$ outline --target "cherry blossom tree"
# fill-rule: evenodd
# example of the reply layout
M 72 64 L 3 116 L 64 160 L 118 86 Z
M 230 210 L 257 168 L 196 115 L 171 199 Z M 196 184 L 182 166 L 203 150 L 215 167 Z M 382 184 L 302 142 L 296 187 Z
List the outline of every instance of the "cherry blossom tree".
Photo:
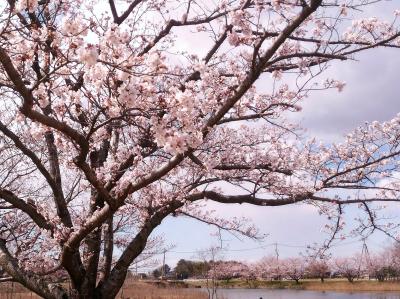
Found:
M 366 267 L 368 269 L 370 277 L 377 279 L 379 281 L 383 281 L 389 279 L 396 279 L 400 276 L 399 257 L 399 247 L 398 243 L 397 243 L 385 249 L 378 253 L 372 254 Z
M 390 267 L 393 269 L 394 275 L 393 275 L 398 281 L 400 277 L 400 246 L 397 242 L 393 247 L 389 249 L 390 255 Z M 387 259 L 383 259 L 387 266 L 388 261 L 387 260 Z
M 254 281 L 256 281 L 256 280 L 258 276 L 257 270 L 258 270 L 256 263 L 248 263 L 244 264 L 242 263 L 243 266 L 242 266 L 240 274 L 240 277 L 246 281 L 246 283 L 252 286 Z
M 372 255 L 369 262 L 366 266 L 368 270 L 369 277 L 375 278 L 379 281 L 384 281 L 387 277 L 389 273 L 388 274 L 391 264 L 390 259 L 390 255 L 387 255 L 387 249 L 386 251 L 376 254 Z
M 245 277 L 249 271 L 247 265 L 241 262 L 237 261 L 217 261 L 215 267 L 212 266 L 212 268 L 211 272 L 215 272 L 215 277 L 219 280 L 226 280 L 228 283 L 230 279 L 237 278 Z
M 291 257 L 283 259 L 278 259 L 272 256 L 268 256 L 263 258 L 259 261 L 254 266 L 255 273 L 257 273 L 259 277 L 270 280 L 277 280 L 288 279 L 296 281 L 297 284 L 300 279 L 304 277 L 306 268 L 306 263 L 305 259 L 298 257 Z
M 272 280 L 281 280 L 283 277 L 284 273 L 282 265 L 282 261 L 273 256 L 269 256 L 263 258 L 255 265 L 256 273 L 258 273 L 261 278 Z
M 299 257 L 293 257 L 291 258 L 287 258 L 282 261 L 282 268 L 283 274 L 286 279 L 294 280 L 298 284 L 300 279 L 304 278 L 306 267 L 306 263 L 304 259 Z
M 346 84 L 335 79 L 320 79 L 331 62 L 351 60 L 360 52 L 379 47 L 399 48 L 398 11 L 388 21 L 362 14 L 363 6 L 380 4 L 375 0 L 240 0 L 198 1 L 134 0 L 130 1 L 48 0 L 8 0 L 0 2 L 0 179 L 0 265 L 10 277 L 44 298 L 114 298 L 123 284 L 129 268 L 154 240 L 153 231 L 168 215 L 190 217 L 222 229 L 257 238 L 257 230 L 244 218 L 221 219 L 207 210 L 207 200 L 225 204 L 246 204 L 268 207 L 302 203 L 316 206 L 328 216 L 331 238 L 325 246 L 341 235 L 343 210 L 350 204 L 357 204 L 366 217 L 360 217 L 359 233 L 366 235 L 378 230 L 393 236 L 397 225 L 379 217 L 380 209 L 374 201 L 398 201 L 399 183 L 391 175 L 398 170 L 400 116 L 383 123 L 374 122 L 355 129 L 342 144 L 326 145 L 304 139 L 298 126 L 285 120 L 287 113 L 301 111 L 301 103 L 313 90 L 332 89 L 342 90 Z M 73 290 L 70 294 L 53 277 L 68 277 Z M 187 49 L 182 46 L 189 35 L 201 42 Z M 221 189 L 221 182 L 243 190 L 233 193 Z M 357 190 L 368 191 L 362 197 Z
M 324 279 L 329 276 L 331 271 L 327 259 L 323 258 L 322 259 L 316 258 L 314 258 L 309 261 L 308 260 L 306 271 L 309 277 L 315 278 L 319 278 L 324 283 Z
M 357 257 L 353 256 L 354 257 L 335 258 L 333 266 L 336 271 L 336 273 L 344 277 L 351 283 L 355 280 L 354 279 L 360 276 L 360 261 Z

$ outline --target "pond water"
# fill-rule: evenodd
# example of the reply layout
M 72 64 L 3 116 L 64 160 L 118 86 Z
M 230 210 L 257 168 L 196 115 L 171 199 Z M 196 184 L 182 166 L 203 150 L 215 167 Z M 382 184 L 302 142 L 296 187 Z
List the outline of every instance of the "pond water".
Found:
M 302 299 L 400 299 L 400 293 L 394 292 L 357 292 L 349 293 L 325 291 L 316 291 L 294 290 L 281 290 L 259 289 L 218 289 L 218 298 L 229 299 Z

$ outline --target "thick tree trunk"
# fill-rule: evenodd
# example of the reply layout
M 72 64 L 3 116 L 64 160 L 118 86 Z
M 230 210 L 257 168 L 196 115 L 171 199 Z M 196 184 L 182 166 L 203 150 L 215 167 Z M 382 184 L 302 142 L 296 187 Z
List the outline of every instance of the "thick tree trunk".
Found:
M 354 277 L 350 276 L 347 277 L 347 278 L 350 283 L 353 283 L 354 279 Z
M 183 206 L 183 203 L 179 201 L 172 201 L 170 205 L 154 213 L 152 217 L 146 221 L 143 227 L 127 247 L 115 265 L 112 271 L 111 271 L 109 279 L 100 287 L 98 289 L 102 299 L 115 298 L 123 284 L 125 280 L 127 273 L 129 267 L 136 257 L 140 255 L 145 248 L 148 238 L 152 232 L 162 221 L 162 220 L 172 212 Z
M 114 233 L 113 228 L 113 217 L 111 216 L 107 221 L 105 225 L 104 226 L 103 232 L 104 238 L 104 249 L 103 253 L 104 261 L 102 269 L 100 274 L 98 286 L 101 287 L 104 283 L 109 277 L 111 270 L 112 265 L 113 249 L 114 238 L 113 237 Z
M 85 239 L 87 257 L 85 264 L 86 272 L 81 286 L 78 290 L 80 298 L 96 298 L 96 286 L 99 270 L 100 248 L 101 250 L 102 234 L 101 227 L 96 227 Z M 107 158 L 110 147 L 110 143 L 109 140 L 104 140 L 100 149 L 96 151 L 92 151 L 90 154 L 90 164 L 93 169 L 97 169 L 103 165 Z M 95 188 L 92 188 L 91 194 L 90 213 L 92 216 L 98 208 L 102 208 L 104 206 L 105 200 Z
M 89 257 L 88 257 L 86 265 L 86 275 L 80 290 L 80 298 L 95 298 L 95 293 L 99 261 L 100 254 L 101 236 L 101 230 L 102 229 L 98 228 L 87 236 L 86 242 Z
M 110 274 L 109 279 L 105 281 L 104 285 L 100 286 L 99 287 L 100 298 L 104 299 L 113 298 L 117 295 L 123 284 L 125 280 L 127 273 L 128 269 L 132 262 L 144 249 L 146 245 L 148 238 L 154 227 L 149 227 L 145 229 L 142 229 L 140 233 L 138 233 L 132 242 L 128 246 L 114 267 Z

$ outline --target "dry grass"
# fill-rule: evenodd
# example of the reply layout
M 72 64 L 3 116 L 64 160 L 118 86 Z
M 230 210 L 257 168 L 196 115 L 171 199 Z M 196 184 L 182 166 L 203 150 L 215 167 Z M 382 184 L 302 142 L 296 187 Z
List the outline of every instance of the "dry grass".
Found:
M 400 281 L 390 281 L 380 282 L 373 280 L 356 280 L 352 283 L 351 283 L 344 279 L 326 279 L 324 283 L 322 283 L 318 280 L 314 279 L 301 280 L 298 284 L 293 281 L 273 281 L 261 280 L 247 281 L 238 279 L 228 281 L 219 281 L 218 283 L 220 288 L 249 288 L 282 289 L 312 290 L 317 291 L 326 291 L 349 292 L 383 292 L 387 291 L 400 292 Z M 204 281 L 193 281 L 189 282 L 194 286 L 204 286 Z
M 153 285 L 145 282 L 131 281 L 132 282 L 127 281 L 124 286 L 121 290 L 117 297 L 118 298 L 143 299 L 208 299 L 207 294 L 203 291 L 178 287 L 166 287 Z
M 5 283 L 0 283 L 0 299 L 23 299 L 36 298 L 34 299 L 40 298 L 40 297 L 26 289 L 24 287 L 17 283 L 12 283 L 9 282 Z
M 395 291 L 400 292 L 400 282 L 396 281 L 387 281 L 383 282 L 373 281 L 354 281 L 352 284 L 347 281 L 331 280 L 333 281 L 327 281 L 323 283 L 318 282 L 306 281 L 301 284 L 305 290 L 326 291 L 352 292 L 361 291 L 374 291 L 378 292 L 383 291 Z
M 208 299 L 207 294 L 203 291 L 178 287 L 161 287 L 143 282 L 127 281 L 124 286 L 116 298 L 144 299 Z M 0 299 L 36 299 L 40 297 L 32 293 L 17 283 L 12 284 L 10 283 L 0 283 Z
M 117 298 L 143 299 L 208 299 L 206 292 L 198 291 L 190 289 L 176 289 L 172 288 L 162 289 L 155 287 L 147 287 L 149 286 L 141 288 L 127 288 L 122 291 L 118 294 Z

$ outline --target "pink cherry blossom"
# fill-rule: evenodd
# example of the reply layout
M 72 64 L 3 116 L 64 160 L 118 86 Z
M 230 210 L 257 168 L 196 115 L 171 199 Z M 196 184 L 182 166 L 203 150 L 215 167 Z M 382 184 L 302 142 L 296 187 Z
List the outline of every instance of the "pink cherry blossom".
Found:
M 300 112 L 310 93 L 323 89 L 333 93 L 352 88 L 344 82 L 340 72 L 330 79 L 325 76 L 328 66 L 335 61 L 355 60 L 359 52 L 381 47 L 400 48 L 398 11 L 386 20 L 361 12 L 363 8 L 379 4 L 357 0 L 351 5 L 341 0 L 334 4 L 323 0 L 289 1 L 219 1 L 212 3 L 156 0 L 152 1 L 48 1 L 20 0 L 5 2 L 0 19 L 0 86 L 2 98 L 0 112 L 0 265 L 9 275 L 43 298 L 61 298 L 69 295 L 63 284 L 55 287 L 55 280 L 69 279 L 74 296 L 85 298 L 115 298 L 123 284 L 131 264 L 146 261 L 165 242 L 155 233 L 166 217 L 186 217 L 234 234 L 260 240 L 263 236 L 248 217 L 223 217 L 210 209 L 210 202 L 227 205 L 242 204 L 244 215 L 248 204 L 265 207 L 301 204 L 317 207 L 320 214 L 326 216 L 326 224 L 321 230 L 327 234 L 327 241 L 316 252 L 324 252 L 334 241 L 346 238 L 344 214 L 347 207 L 354 204 L 360 213 L 349 233 L 366 237 L 378 230 L 396 238 L 398 225 L 384 216 L 386 202 L 398 203 L 400 185 L 398 181 L 400 116 L 387 121 L 360 124 L 339 143 L 322 143 L 307 134 L 289 115 Z M 307 272 L 309 261 L 268 257 L 253 265 L 232 262 L 214 263 L 214 270 L 220 267 L 225 279 L 235 277 L 300 280 Z

